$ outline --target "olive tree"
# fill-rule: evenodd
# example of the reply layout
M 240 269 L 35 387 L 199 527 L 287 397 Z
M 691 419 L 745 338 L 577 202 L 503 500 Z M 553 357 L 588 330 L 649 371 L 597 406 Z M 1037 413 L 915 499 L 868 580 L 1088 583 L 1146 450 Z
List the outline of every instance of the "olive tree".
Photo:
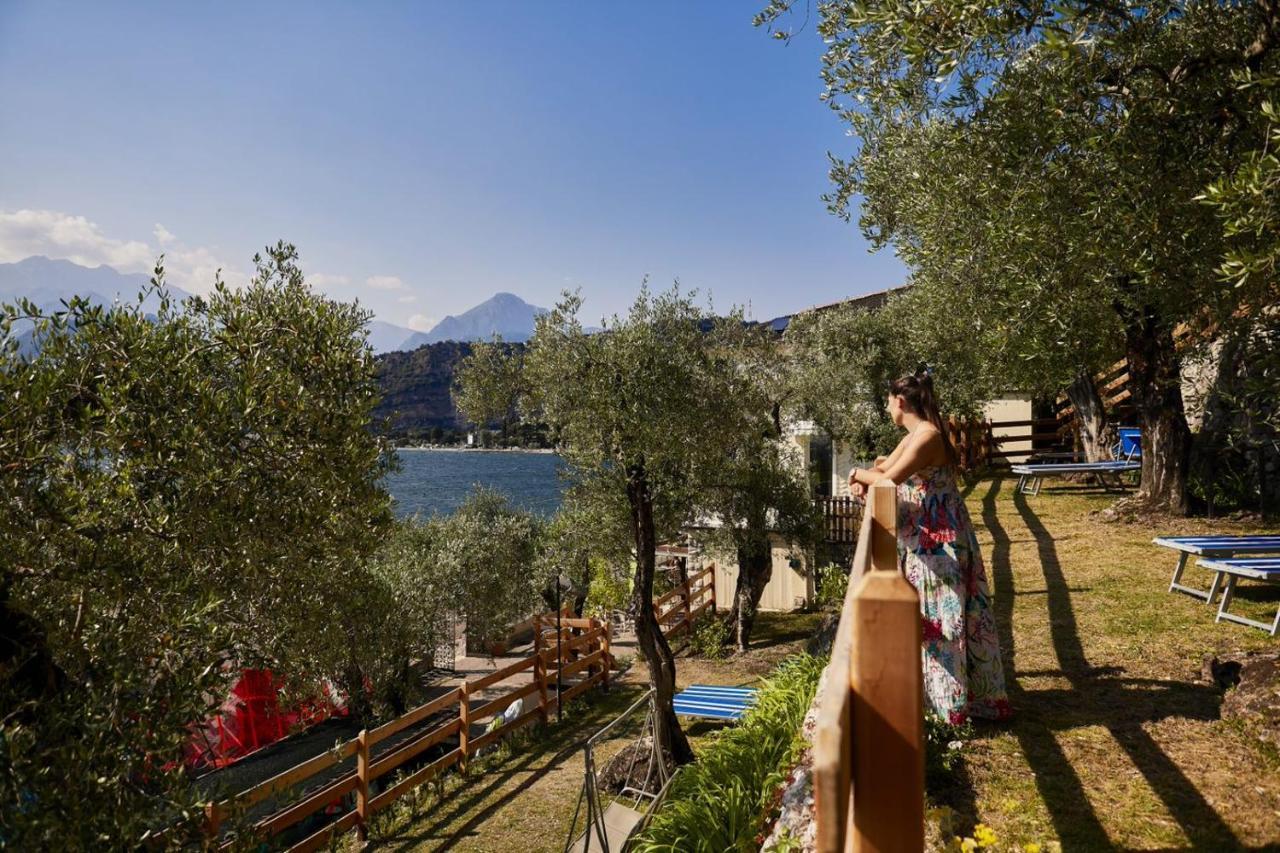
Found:
M 49 316 L 27 302 L 0 310 L 0 568 L 0 788 L 5 843 L 20 848 L 144 846 L 158 829 L 170 829 L 156 844 L 178 845 L 197 831 L 199 813 L 180 761 L 189 726 L 213 710 L 239 666 L 278 665 L 296 689 L 315 689 L 319 677 L 338 678 L 358 699 L 369 660 L 364 622 L 379 615 L 363 609 L 364 559 L 389 519 L 389 498 L 381 485 L 385 450 L 367 427 L 377 393 L 361 310 L 318 297 L 306 287 L 293 249 L 281 243 L 256 260 L 258 274 L 242 291 L 217 284 L 210 296 L 176 304 L 166 296 L 159 268 L 152 286 L 162 298 L 154 316 L 133 302 L 104 308 L 78 299 Z M 30 357 L 18 355 L 17 331 L 34 324 L 40 349 Z
M 691 298 L 675 290 L 654 296 L 644 289 L 625 317 L 613 317 L 601 333 L 589 334 L 580 320 L 581 297 L 567 294 L 555 309 L 537 320 L 535 331 L 521 357 L 502 353 L 492 344 L 479 346 L 460 372 L 458 407 L 472 422 L 486 422 L 515 405 L 525 419 L 545 421 L 573 479 L 591 483 L 595 492 L 623 505 L 636 560 L 630 610 L 635 618 L 638 646 L 648 666 L 650 684 L 657 691 L 657 740 L 678 764 L 692 760 L 692 752 L 673 710 L 676 666 L 673 653 L 657 622 L 652 606 L 656 548 L 661 540 L 674 537 L 692 517 L 700 491 L 696 472 L 709 470 L 722 458 L 740 423 L 733 402 L 722 393 L 732 364 L 727 350 L 717 347 L 716 335 L 702 330 L 706 313 L 697 309 Z
M 866 193 L 863 228 L 901 248 L 939 220 L 927 211 L 919 217 L 913 201 L 923 198 L 912 171 L 895 170 L 891 180 L 876 179 L 877 163 L 904 137 L 949 139 L 954 131 L 981 156 L 981 169 L 957 169 L 946 157 L 916 159 L 921 179 L 943 185 L 967 180 L 989 190 L 954 215 L 956 229 L 981 224 L 974 245 L 990 259 L 1012 258 L 1020 271 L 1011 281 L 1045 297 L 1046 317 L 1074 328 L 1080 305 L 1091 307 L 1104 331 L 1116 327 L 1131 379 L 1129 390 L 1145 434 L 1140 496 L 1152 506 L 1185 512 L 1190 440 L 1181 394 L 1181 356 L 1173 335 L 1183 325 L 1200 330 L 1244 307 L 1265 305 L 1275 283 L 1265 276 L 1244 277 L 1244 286 L 1225 287 L 1218 275 L 1225 253 L 1223 224 L 1200 196 L 1207 186 L 1235 172 L 1267 142 L 1258 86 L 1240 85 L 1243 77 L 1274 77 L 1279 13 L 1271 4 L 1107 3 L 1088 0 L 1037 3 L 879 0 L 840 0 L 822 5 L 819 29 L 828 43 L 822 64 L 827 100 L 859 137 L 858 150 L 848 159 L 835 158 L 830 206 L 845 216 L 856 193 Z M 965 256 L 945 241 L 919 244 L 938 267 Z M 1060 254 L 1069 262 L 1041 277 L 1028 262 Z M 778 22 L 791 0 L 774 0 L 759 21 Z M 963 199 L 963 192 L 949 186 L 943 198 Z M 999 224 L 1028 226 L 1005 234 Z M 1072 205 L 1058 203 L 1065 191 Z

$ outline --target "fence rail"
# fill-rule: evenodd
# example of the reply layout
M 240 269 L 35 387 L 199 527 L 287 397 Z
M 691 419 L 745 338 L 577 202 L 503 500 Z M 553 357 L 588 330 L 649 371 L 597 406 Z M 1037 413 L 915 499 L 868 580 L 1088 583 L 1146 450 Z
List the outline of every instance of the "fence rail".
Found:
M 923 695 L 921 665 L 921 628 L 918 595 L 897 569 L 896 524 L 896 490 L 892 482 L 884 479 L 869 489 L 846 595 L 820 701 L 813 743 L 813 766 L 818 852 L 922 850 L 924 841 Z

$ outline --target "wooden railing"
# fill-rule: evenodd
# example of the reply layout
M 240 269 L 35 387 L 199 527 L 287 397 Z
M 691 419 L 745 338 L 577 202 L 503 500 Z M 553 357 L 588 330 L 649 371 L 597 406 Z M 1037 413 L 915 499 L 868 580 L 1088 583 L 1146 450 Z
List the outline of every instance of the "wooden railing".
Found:
M 896 534 L 896 489 L 890 480 L 884 480 L 871 487 L 867 499 L 848 587 L 820 701 L 813 742 L 813 768 L 817 832 L 816 849 L 822 853 L 853 851 L 918 851 L 923 849 L 924 795 L 923 699 L 921 660 L 921 620 L 917 593 L 898 570 Z
M 671 590 L 654 600 L 653 605 L 655 617 L 664 635 L 669 639 L 682 634 L 689 634 L 696 619 L 708 610 L 714 613 L 716 604 L 715 575 L 715 566 L 713 562 L 698 573 L 684 578 Z
M 609 626 L 593 619 L 561 618 L 561 628 L 566 634 L 559 645 L 546 643 L 542 632 L 535 632 L 537 643 L 533 654 L 455 688 L 385 724 L 361 731 L 357 737 L 207 809 L 209 835 L 216 838 L 226 816 L 247 811 L 269 799 L 285 797 L 300 787 L 304 790 L 292 802 L 253 822 L 250 830 L 255 838 L 265 840 L 278 835 L 354 792 L 356 804 L 335 820 L 287 848 L 294 853 L 324 848 L 337 836 L 354 828 L 363 839 L 370 817 L 410 791 L 456 765 L 463 768 L 481 750 L 534 721 L 546 722 L 559 701 L 564 703 L 598 683 L 607 686 L 611 663 Z M 535 697 L 533 704 L 509 722 L 473 738 L 472 730 L 477 724 L 501 714 L 517 700 Z M 531 672 L 531 681 L 499 696 L 476 704 L 480 691 L 523 672 Z M 374 783 L 417 758 L 421 765 L 376 793 Z M 329 780 L 316 778 L 354 757 L 356 766 Z M 452 745 L 423 765 L 418 757 L 448 741 Z M 557 668 L 561 680 L 577 677 L 559 696 L 548 689 L 557 683 Z M 403 733 L 426 722 L 431 724 L 404 737 Z

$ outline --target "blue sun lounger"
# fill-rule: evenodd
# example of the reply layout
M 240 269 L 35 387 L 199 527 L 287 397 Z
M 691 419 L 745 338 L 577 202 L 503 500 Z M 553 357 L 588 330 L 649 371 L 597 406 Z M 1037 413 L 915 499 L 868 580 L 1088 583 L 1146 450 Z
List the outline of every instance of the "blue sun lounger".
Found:
M 1038 494 L 1045 476 L 1061 475 L 1077 473 L 1091 473 L 1096 475 L 1105 488 L 1123 488 L 1119 474 L 1140 469 L 1141 463 L 1136 460 L 1118 460 L 1120 461 L 1017 464 L 1011 466 L 1012 472 L 1021 476 L 1017 485 L 1017 490 L 1025 494 L 1032 495 Z
M 736 721 L 756 702 L 757 688 L 731 687 L 722 687 L 706 685 L 692 685 L 674 696 L 674 710 L 677 715 L 729 721 Z
M 1234 595 L 1236 583 L 1240 577 L 1280 583 L 1280 557 L 1262 558 L 1261 557 L 1230 559 L 1198 559 L 1197 565 L 1215 572 L 1214 588 L 1218 586 L 1221 578 L 1225 576 L 1226 581 L 1215 621 L 1226 620 L 1261 629 L 1274 636 L 1280 628 L 1280 607 L 1278 607 L 1276 616 L 1270 624 L 1236 615 L 1227 612 Z
M 1158 537 L 1153 540 L 1153 544 L 1179 551 L 1179 559 L 1173 573 L 1169 591 L 1186 593 L 1212 604 L 1222 580 L 1222 574 L 1216 571 L 1212 585 L 1207 590 L 1184 585 L 1182 579 L 1188 560 L 1192 555 L 1202 559 L 1197 562 L 1201 565 L 1207 560 L 1219 560 L 1243 554 L 1257 555 L 1266 554 L 1280 554 L 1280 535 L 1264 535 L 1246 536 L 1212 536 Z

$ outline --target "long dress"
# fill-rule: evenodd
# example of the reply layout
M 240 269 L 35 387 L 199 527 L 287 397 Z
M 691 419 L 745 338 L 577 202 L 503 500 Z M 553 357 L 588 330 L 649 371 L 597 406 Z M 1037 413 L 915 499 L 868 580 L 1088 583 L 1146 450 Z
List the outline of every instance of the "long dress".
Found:
M 923 676 L 927 707 L 952 724 L 962 724 L 970 718 L 1003 719 L 1011 716 L 988 580 L 972 523 L 950 467 L 938 466 L 922 469 L 898 486 L 898 547 L 900 567 L 919 595 L 923 621 Z

